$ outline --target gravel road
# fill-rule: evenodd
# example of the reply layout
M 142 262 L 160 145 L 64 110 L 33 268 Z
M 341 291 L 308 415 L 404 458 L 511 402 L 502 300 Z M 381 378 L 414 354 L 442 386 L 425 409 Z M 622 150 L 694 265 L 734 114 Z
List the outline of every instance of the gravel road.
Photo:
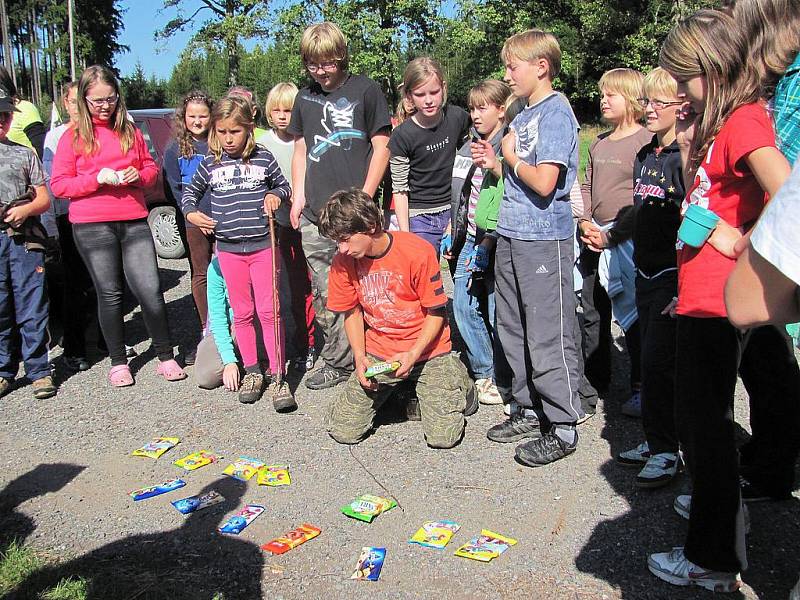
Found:
M 672 500 L 686 485 L 685 477 L 658 491 L 638 490 L 634 485 L 635 471 L 617 467 L 611 457 L 640 441 L 640 424 L 618 413 L 627 392 L 619 383 L 599 408 L 598 415 L 579 428 L 579 450 L 567 459 L 543 469 L 524 468 L 513 461 L 513 445 L 495 445 L 485 438 L 486 429 L 503 417 L 500 407 L 482 407 L 469 421 L 463 442 L 453 450 L 431 450 L 424 443 L 419 423 L 398 422 L 389 415 L 373 436 L 355 448 L 337 445 L 321 427 L 325 406 L 336 390 L 313 392 L 301 385 L 297 390 L 298 412 L 278 416 L 266 400 L 251 406 L 240 405 L 231 392 L 198 390 L 192 380 L 168 384 L 155 374 L 155 358 L 149 349 L 139 311 L 132 311 L 125 335 L 141 354 L 131 362 L 138 383 L 129 389 L 111 389 L 106 382 L 107 357 L 89 371 L 68 377 L 59 369 L 60 392 L 53 400 L 35 401 L 28 387 L 17 388 L 0 401 L 0 543 L 15 537 L 59 559 L 57 563 L 23 584 L 15 597 L 34 597 L 40 586 L 72 574 L 91 578 L 91 599 L 211 598 L 220 591 L 226 600 L 269 598 L 666 598 L 710 597 L 661 583 L 646 570 L 646 554 L 681 544 L 687 525 L 671 508 Z M 800 492 L 791 501 L 751 506 L 752 532 L 747 541 L 751 568 L 743 575 L 746 585 L 740 597 L 786 599 L 800 569 Z M 226 461 L 186 473 L 171 464 L 174 460 L 199 449 L 218 451 L 230 459 L 242 454 L 291 467 L 292 486 L 271 488 L 236 481 L 221 475 Z M 162 261 L 161 272 L 175 341 L 189 342 L 194 326 L 186 261 Z M 485 527 L 518 539 L 518 544 L 488 565 L 453 556 L 453 550 Z M 368 524 L 346 518 L 338 509 L 361 493 L 392 494 L 399 506 Z M 434 550 L 406 543 L 424 520 L 455 519 L 462 527 L 446 550 Z M 305 522 L 322 527 L 322 535 L 285 555 L 272 557 L 258 549 L 260 545 Z M 387 547 L 387 557 L 379 582 L 349 581 L 362 545 Z M 219 536 L 215 528 L 244 503 L 263 503 L 267 511 L 239 536 Z M 210 488 L 222 492 L 226 502 L 184 518 L 169 502 Z M 188 484 L 181 490 L 134 504 L 127 492 L 181 475 Z M 161 435 L 179 436 L 182 442 L 158 460 L 129 457 L 130 451 Z M 742 390 L 737 393 L 737 417 L 747 427 L 747 409 Z M 615 356 L 616 381 L 624 383 L 624 358 L 618 347 Z

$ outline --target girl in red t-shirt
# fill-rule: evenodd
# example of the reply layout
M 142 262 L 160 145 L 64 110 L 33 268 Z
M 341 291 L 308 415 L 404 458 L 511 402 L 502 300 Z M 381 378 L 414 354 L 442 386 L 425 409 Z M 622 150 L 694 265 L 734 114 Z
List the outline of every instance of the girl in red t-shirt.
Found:
M 757 219 L 769 195 L 774 194 L 788 175 L 789 165 L 775 146 L 775 134 L 760 95 L 759 79 L 747 59 L 747 44 L 730 15 L 703 9 L 675 26 L 661 49 L 660 63 L 678 82 L 678 96 L 684 100 L 677 129 L 688 193 L 682 210 L 695 203 L 716 213 L 721 219 L 706 243 L 700 249 L 678 243 L 678 299 L 671 307 L 677 314 L 676 411 L 679 439 L 693 483 L 692 496 L 678 496 L 674 508 L 690 521 L 685 547 L 649 556 L 649 568 L 657 577 L 677 585 L 697 585 L 713 591 L 734 591 L 740 587 L 739 572 L 747 566 L 744 548 L 744 513 L 740 493 L 733 404 L 742 335 L 727 319 L 723 297 L 724 284 L 735 263 L 734 245 Z

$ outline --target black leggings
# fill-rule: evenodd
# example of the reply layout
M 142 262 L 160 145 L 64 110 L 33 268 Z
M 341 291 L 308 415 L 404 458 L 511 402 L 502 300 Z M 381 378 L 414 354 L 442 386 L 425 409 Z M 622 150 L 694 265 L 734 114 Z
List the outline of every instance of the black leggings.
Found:
M 161 292 L 155 251 L 150 230 L 145 219 L 129 221 L 88 223 L 77 223 L 73 225 L 74 239 L 93 281 L 97 294 L 99 322 L 108 347 L 112 366 L 127 364 L 123 327 L 123 313 L 124 277 L 140 304 L 145 324 L 159 360 L 163 361 L 173 358 L 173 350 L 168 329 L 165 304 Z

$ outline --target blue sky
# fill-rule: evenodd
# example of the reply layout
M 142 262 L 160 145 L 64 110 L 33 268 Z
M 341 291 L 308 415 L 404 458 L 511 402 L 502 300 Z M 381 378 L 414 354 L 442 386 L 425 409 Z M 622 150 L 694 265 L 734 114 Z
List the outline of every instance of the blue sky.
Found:
M 119 5 L 126 10 L 123 16 L 124 29 L 120 37 L 120 43 L 130 47 L 130 51 L 116 55 L 116 65 L 123 76 L 129 75 L 133 70 L 138 59 L 141 63 L 147 75 L 154 74 L 160 78 L 168 78 L 178 59 L 179 54 L 185 47 L 191 36 L 191 32 L 178 33 L 166 44 L 154 41 L 154 32 L 177 13 L 174 9 L 158 14 L 163 5 L 162 0 L 122 0 Z M 186 10 L 195 10 L 201 3 L 195 0 L 185 0 Z M 156 52 L 159 46 L 164 46 L 163 52 Z

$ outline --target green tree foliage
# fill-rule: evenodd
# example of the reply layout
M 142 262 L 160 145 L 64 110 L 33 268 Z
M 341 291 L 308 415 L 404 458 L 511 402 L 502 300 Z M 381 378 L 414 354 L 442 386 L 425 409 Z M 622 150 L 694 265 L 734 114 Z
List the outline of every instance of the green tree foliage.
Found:
M 353 72 L 367 74 L 379 83 L 393 105 L 398 99 L 398 87 L 402 80 L 402 72 L 409 58 L 432 46 L 443 30 L 442 5 L 441 0 L 312 0 L 293 4 L 278 13 L 276 36 L 286 47 L 298 49 L 303 30 L 310 24 L 325 20 L 336 23 L 343 31 L 349 42 L 351 58 L 350 67 Z M 297 67 L 302 69 L 296 49 L 294 54 Z
M 267 34 L 266 23 L 268 3 L 262 0 L 201 0 L 201 6 L 191 14 L 187 14 L 185 7 L 185 0 L 164 0 L 164 10 L 175 8 L 179 14 L 155 33 L 155 38 L 166 41 L 176 33 L 190 27 L 196 30 L 189 43 L 196 47 L 215 47 L 224 49 L 227 61 L 227 78 L 229 86 L 237 85 L 239 77 L 241 49 L 240 40 L 263 36 Z
M 137 62 L 133 74 L 128 77 L 123 77 L 121 81 L 122 90 L 125 98 L 126 104 L 129 109 L 160 108 L 165 107 L 168 101 L 167 94 L 167 86 L 165 82 L 157 79 L 155 76 L 147 77 L 140 62 Z

